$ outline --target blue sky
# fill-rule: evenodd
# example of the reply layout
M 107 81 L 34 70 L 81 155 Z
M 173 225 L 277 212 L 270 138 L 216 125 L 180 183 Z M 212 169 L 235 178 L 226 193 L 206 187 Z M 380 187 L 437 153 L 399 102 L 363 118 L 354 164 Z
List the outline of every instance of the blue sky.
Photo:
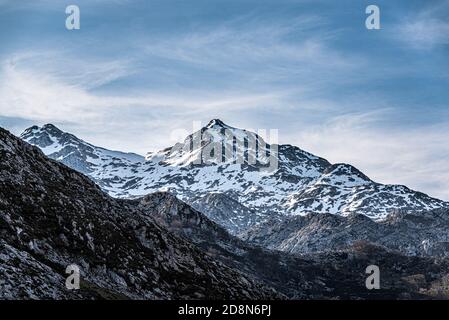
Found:
M 191 129 L 193 121 L 207 122 L 218 117 L 234 127 L 279 129 L 280 142 L 293 144 L 335 162 L 350 162 L 378 182 L 403 184 L 449 201 L 449 89 L 449 1 L 361 1 L 264 0 L 190 1 L 75 0 L 67 1 L 26 1 L 0 0 L 0 125 L 17 134 L 32 124 L 53 123 L 92 143 L 114 149 L 143 153 L 174 144 L 176 129 Z M 71 4 L 79 5 L 81 13 L 81 30 L 68 31 L 65 27 L 65 7 Z M 365 8 L 372 3 L 380 7 L 381 30 L 367 30 Z

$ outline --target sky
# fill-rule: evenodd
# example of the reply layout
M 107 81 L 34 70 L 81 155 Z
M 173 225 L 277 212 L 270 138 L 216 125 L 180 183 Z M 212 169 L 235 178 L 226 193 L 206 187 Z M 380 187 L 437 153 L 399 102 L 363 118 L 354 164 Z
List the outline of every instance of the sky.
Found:
M 444 200 L 449 200 L 449 0 L 366 1 L 362 0 L 325 1 L 315 0 L 191 0 L 187 1 L 97 0 L 0 0 L 0 125 L 18 135 L 29 126 L 51 123 L 93 144 L 112 149 L 143 154 L 173 145 L 179 138 L 180 129 L 191 131 L 193 121 L 205 123 L 218 117 L 230 126 L 257 129 L 278 129 L 280 143 L 289 143 L 336 163 L 351 163 L 377 182 L 402 184 Z M 380 8 L 380 30 L 369 30 L 365 27 L 366 7 L 373 4 Z M 67 30 L 65 26 L 67 5 L 80 7 L 80 30 Z

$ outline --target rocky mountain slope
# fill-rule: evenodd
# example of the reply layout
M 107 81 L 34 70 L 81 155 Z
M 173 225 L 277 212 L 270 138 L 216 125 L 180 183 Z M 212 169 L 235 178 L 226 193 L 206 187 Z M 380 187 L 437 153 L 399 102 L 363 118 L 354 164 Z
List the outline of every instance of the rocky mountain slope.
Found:
M 244 130 L 231 127 L 218 120 L 212 120 L 207 126 L 189 136 L 182 142 L 172 147 L 147 155 L 145 160 L 135 155 L 112 152 L 87 143 L 50 125 L 29 128 L 21 135 L 22 139 L 42 149 L 46 155 L 88 175 L 112 196 L 123 198 L 138 197 L 152 192 L 169 191 L 205 214 L 233 234 L 237 234 L 270 218 L 311 213 L 330 213 L 345 216 L 355 212 L 363 214 L 375 220 L 381 220 L 394 210 L 400 209 L 410 211 L 449 208 L 448 203 L 398 185 L 385 185 L 374 182 L 349 164 L 334 164 L 291 145 L 268 145 L 260 135 Z
M 272 219 L 252 228 L 241 234 L 241 238 L 251 243 L 274 249 L 292 253 L 305 253 L 341 250 L 350 246 L 357 241 L 363 240 L 412 256 L 442 256 L 449 257 L 449 209 L 436 209 L 435 210 L 410 213 L 406 211 L 396 211 L 389 215 L 386 220 L 376 222 L 363 215 L 353 213 L 345 217 L 321 213 L 302 216 L 287 217 L 281 220 L 277 219 Z
M 281 296 L 275 291 L 235 270 L 228 268 L 181 237 L 177 236 L 158 224 L 130 200 L 114 199 L 102 192 L 90 179 L 66 166 L 47 158 L 41 151 L 0 128 L 0 298 L 39 298 L 43 299 L 84 298 L 183 299 L 269 299 Z M 65 290 L 65 268 L 72 263 L 81 267 L 82 290 L 72 291 Z
M 373 245 L 365 241 L 356 241 L 342 249 L 320 253 L 310 253 L 298 255 L 269 250 L 251 245 L 228 233 L 222 227 L 211 221 L 204 215 L 168 193 L 158 193 L 148 195 L 136 201 L 142 209 L 171 231 L 184 237 L 223 263 L 273 287 L 291 299 L 403 299 L 407 298 L 424 299 L 439 297 L 446 298 L 449 291 L 446 281 L 449 274 L 449 259 L 408 257 L 381 247 Z M 367 290 L 364 284 L 366 266 L 372 264 L 380 265 L 382 272 L 382 290 Z

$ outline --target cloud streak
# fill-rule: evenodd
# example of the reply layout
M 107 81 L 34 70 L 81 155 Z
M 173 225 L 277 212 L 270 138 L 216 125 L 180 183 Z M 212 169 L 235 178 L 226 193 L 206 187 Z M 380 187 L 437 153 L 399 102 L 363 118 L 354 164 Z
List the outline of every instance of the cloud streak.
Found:
M 11 59 L 2 64 L 0 83 L 0 115 L 6 118 L 20 118 L 27 122 L 34 121 L 39 124 L 50 122 L 61 124 L 74 129 L 75 133 L 85 131 L 90 132 L 91 141 L 111 148 L 135 151 L 144 154 L 148 151 L 164 147 L 176 141 L 169 141 L 170 132 L 186 124 L 185 119 L 197 120 L 201 119 L 205 120 L 217 110 L 226 110 L 222 113 L 231 114 L 243 109 L 248 110 L 262 106 L 270 106 L 275 105 L 284 98 L 285 92 L 255 92 L 237 91 L 203 92 L 199 93 L 194 91 L 167 95 L 156 91 L 146 90 L 139 95 L 122 93 L 110 94 L 99 93 L 92 89 L 119 78 L 115 76 L 106 81 L 102 74 L 104 70 L 103 66 L 83 64 L 83 68 L 68 76 L 53 65 L 49 69 L 42 64 L 38 70 L 30 67 L 29 55 L 25 55 Z M 104 66 L 117 66 L 121 70 L 121 63 L 104 62 Z M 129 138 L 133 136 L 142 136 L 142 132 L 146 138 L 143 141 Z M 116 136 L 114 142 L 106 136 Z M 97 137 L 95 132 L 92 128 L 97 128 Z M 102 133 L 104 138 L 98 138 Z M 125 76 L 130 73 L 122 72 Z M 116 132 L 122 133 L 117 137 Z
M 296 80 L 307 79 L 310 85 L 313 81 L 324 82 L 333 74 L 340 72 L 350 73 L 358 71 L 364 63 L 363 59 L 354 55 L 342 54 L 330 46 L 339 33 L 334 30 L 328 31 L 324 20 L 315 16 L 308 16 L 298 16 L 291 20 L 280 23 L 267 25 L 250 19 L 241 17 L 215 27 L 174 36 L 164 39 L 151 39 L 150 44 L 144 46 L 144 51 L 148 56 L 171 60 L 191 67 L 228 75 L 236 81 L 244 82 L 248 85 L 252 84 L 275 83 L 279 81 L 295 78 Z
M 399 31 L 396 36 L 400 41 L 406 42 L 412 48 L 424 50 L 430 50 L 438 46 L 449 45 L 449 22 L 446 15 L 449 14 L 449 1 L 440 1 L 426 9 L 412 15 L 408 15 L 402 19 L 398 26 Z

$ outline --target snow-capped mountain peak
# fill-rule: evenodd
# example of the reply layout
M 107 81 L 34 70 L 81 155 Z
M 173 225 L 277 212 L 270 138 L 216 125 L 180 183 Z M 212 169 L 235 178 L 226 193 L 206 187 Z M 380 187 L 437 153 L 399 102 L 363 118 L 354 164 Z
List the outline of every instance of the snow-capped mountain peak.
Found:
M 206 126 L 187 136 L 183 142 L 175 144 L 174 146 L 155 153 L 149 153 L 145 159 L 152 161 L 158 161 L 162 164 L 166 165 L 183 167 L 191 165 L 220 165 L 225 163 L 230 164 L 243 164 L 265 167 L 270 164 L 270 154 L 277 156 L 277 146 L 271 146 L 265 142 L 263 138 L 259 135 L 250 131 L 229 126 L 219 119 L 212 119 Z

